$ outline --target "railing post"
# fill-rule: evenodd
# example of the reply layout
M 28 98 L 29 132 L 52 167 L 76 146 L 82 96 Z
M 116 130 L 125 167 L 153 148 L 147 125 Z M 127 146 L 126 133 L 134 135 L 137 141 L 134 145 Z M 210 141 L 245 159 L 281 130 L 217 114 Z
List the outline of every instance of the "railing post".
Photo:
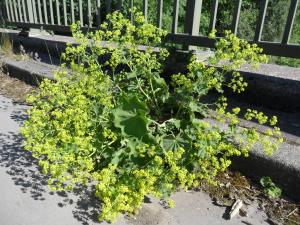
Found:
M 184 28 L 184 32 L 190 35 L 197 36 L 199 35 L 200 24 L 201 12 L 202 4 L 202 0 L 187 0 L 186 6 L 185 23 Z M 191 50 L 195 50 L 198 48 L 195 46 L 189 46 L 188 49 Z
M 199 35 L 200 21 L 201 14 L 202 0 L 187 0 L 186 7 L 185 23 L 184 32 L 190 35 L 196 36 Z

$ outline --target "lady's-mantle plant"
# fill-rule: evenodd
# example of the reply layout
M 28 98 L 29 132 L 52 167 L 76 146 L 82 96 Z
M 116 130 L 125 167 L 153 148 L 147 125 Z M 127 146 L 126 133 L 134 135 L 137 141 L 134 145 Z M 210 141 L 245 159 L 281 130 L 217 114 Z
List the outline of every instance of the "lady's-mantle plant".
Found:
M 43 172 L 49 177 L 49 184 L 52 188 L 69 190 L 78 184 L 95 183 L 96 195 L 103 203 L 99 219 L 113 221 L 122 213 L 134 214 L 141 206 L 146 195 L 151 195 L 167 200 L 171 206 L 170 194 L 179 188 L 184 189 L 198 186 L 203 178 L 215 184 L 214 178 L 219 171 L 223 171 L 230 165 L 232 156 L 246 156 L 253 145 L 258 142 L 262 145 L 267 154 L 271 154 L 282 140 L 279 128 L 270 128 L 263 134 L 258 132 L 253 128 L 239 128 L 239 108 L 227 110 L 226 98 L 221 96 L 215 104 L 207 104 L 202 99 L 210 90 L 215 90 L 222 94 L 226 86 L 237 92 L 243 91 L 247 84 L 236 70 L 244 63 L 256 64 L 266 59 L 258 47 L 239 39 L 229 32 L 217 42 L 215 55 L 209 59 L 209 66 L 193 57 L 190 62 L 187 74 L 174 74 L 169 85 L 161 75 L 163 64 L 169 52 L 160 45 L 166 32 L 144 22 L 143 16 L 139 13 L 135 13 L 134 22 L 124 18 L 122 14 L 116 12 L 108 16 L 108 22 L 102 24 L 101 29 L 84 35 L 76 24 L 72 26 L 73 35 L 78 45 L 74 46 L 69 45 L 63 55 L 66 64 L 55 75 L 55 82 L 46 79 L 41 83 L 39 92 L 29 95 L 28 102 L 34 106 L 29 111 L 29 119 L 25 122 L 22 132 L 25 138 L 25 149 L 31 151 L 33 156 L 38 159 Z M 244 116 L 246 120 L 256 120 L 261 124 L 276 125 L 276 117 L 269 118 L 262 113 L 249 109 Z M 212 117 L 226 126 L 220 127 L 209 122 L 208 117 Z M 222 69 L 215 69 L 218 64 Z

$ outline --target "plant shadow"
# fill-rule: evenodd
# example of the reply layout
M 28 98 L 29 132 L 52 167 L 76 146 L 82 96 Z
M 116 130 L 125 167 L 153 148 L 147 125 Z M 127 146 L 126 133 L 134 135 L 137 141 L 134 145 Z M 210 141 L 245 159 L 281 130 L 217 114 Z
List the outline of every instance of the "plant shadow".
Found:
M 40 171 L 37 159 L 33 158 L 30 152 L 23 149 L 22 142 L 23 140 L 21 135 L 17 131 L 13 132 L 0 132 L 0 167 L 4 168 L 7 174 L 9 174 L 15 185 L 18 186 L 23 193 L 28 195 L 36 201 L 45 201 L 52 196 L 58 196 L 58 202 L 57 207 L 67 207 L 72 205 L 72 209 L 73 217 L 78 220 L 81 224 L 86 225 L 93 223 L 99 223 L 97 216 L 100 212 L 101 204 L 100 200 L 94 197 L 94 186 L 86 187 L 77 187 L 73 192 L 55 191 L 51 191 L 47 185 L 47 177 Z M 20 125 L 25 121 L 27 117 L 23 109 L 17 108 L 10 113 L 10 119 Z

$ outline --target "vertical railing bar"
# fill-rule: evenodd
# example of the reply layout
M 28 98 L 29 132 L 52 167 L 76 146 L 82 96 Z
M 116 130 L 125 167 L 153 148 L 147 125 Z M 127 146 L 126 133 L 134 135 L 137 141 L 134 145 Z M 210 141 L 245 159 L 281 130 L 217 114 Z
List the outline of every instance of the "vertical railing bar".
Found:
M 17 0 L 18 2 L 18 9 L 20 22 L 24 22 L 22 13 L 21 4 L 21 0 Z
M 1 8 L 0 8 L 2 20 L 1 22 L 3 22 L 3 24 L 6 24 L 7 18 L 8 18 L 5 11 L 6 11 L 5 2 L 3 1 L 1 1 Z
M 8 0 L 5 0 L 6 9 L 6 13 L 7 15 L 8 21 L 12 21 L 11 18 L 9 7 L 8 2 Z
M 122 11 L 123 7 L 123 0 L 118 0 L 117 9 L 118 11 Z
M 289 11 L 287 19 L 283 36 L 282 40 L 282 44 L 287 44 L 289 41 L 293 27 L 294 20 L 295 18 L 298 5 L 299 1 L 297 0 L 291 0 Z
M 234 34 L 236 35 L 237 33 L 239 21 L 240 14 L 242 2 L 242 0 L 236 0 L 234 12 L 233 14 L 232 27 L 231 29 Z
M 134 0 L 130 0 L 130 19 L 133 24 L 133 18 L 134 20 L 133 15 L 133 10 L 134 4 Z
M 37 16 L 36 8 L 36 4 L 35 0 L 32 0 L 33 15 L 34 19 L 34 23 L 38 23 Z
M 4 23 L 4 13 L 1 11 L 4 10 L 3 3 L 3 1 L 0 1 L 0 23 L 1 25 L 3 21 Z
M 15 21 L 14 16 L 12 9 L 12 4 L 11 0 L 8 0 L 8 6 L 11 17 L 11 21 L 14 22 Z
M 2 24 L 2 22 L 4 19 L 4 12 L 3 14 L 2 9 L 5 7 L 2 7 L 3 3 L 3 1 L 0 1 L 0 24 Z
M 2 21 L 0 21 L 4 23 L 2 24 L 6 24 L 8 18 L 6 12 L 5 2 L 3 1 L 1 1 L 1 10 L 0 8 L 1 12 Z
M 7 20 L 8 22 L 8 17 L 6 11 L 6 1 L 4 0 L 1 2 L 1 7 L 3 19 L 4 25 L 6 22 Z
M 34 19 L 33 12 L 32 4 L 31 0 L 26 0 L 27 3 L 28 17 L 30 23 L 34 23 Z
M 3 24 L 5 24 L 8 19 L 7 14 L 6 16 L 6 11 L 5 0 L 3 0 L 2 2 L 1 0 L 0 7 L 2 19 Z
M 8 15 L 9 11 L 8 13 L 7 1 L 5 0 L 5 4 L 4 2 L 2 3 L 6 5 L 4 6 L 3 4 L 3 10 L 5 18 L 5 21 L 3 22 L 7 23 L 5 22 L 10 21 L 10 15 Z
M 4 22 L 4 25 L 6 21 L 10 21 L 9 20 L 6 10 L 7 12 L 6 1 L 7 0 L 3 0 L 1 4 L 2 13 Z
M 38 0 L 38 6 L 39 20 L 40 24 L 43 24 L 42 15 L 41 7 L 41 3 L 40 0 Z
M 145 20 L 146 23 L 148 20 L 148 0 L 143 0 L 143 12 Z
M 2 3 L 0 5 L 1 9 L 0 7 L 2 19 L 3 24 L 5 24 L 8 18 L 6 14 L 6 8 L 5 4 L 6 4 L 4 0 L 0 2 Z
M 112 4 L 111 0 L 106 0 L 106 12 L 107 14 L 111 13 L 111 4 Z M 130 0 L 132 1 L 134 0 Z
M 4 13 L 2 12 L 3 8 L 2 4 L 3 6 L 3 1 L 0 1 L 0 22 L 2 25 L 1 21 L 2 22 L 4 18 L 4 14 L 3 16 Z
M 56 8 L 57 20 L 57 24 L 60 25 L 61 25 L 60 16 L 60 15 L 59 0 L 56 0 Z
M 13 17 L 13 21 L 16 22 L 17 22 L 16 14 L 15 13 L 14 8 L 14 4 L 13 0 L 9 0 L 10 2 L 11 13 Z
M 174 0 L 173 7 L 173 15 L 172 24 L 172 28 L 171 32 L 175 34 L 177 33 L 178 21 L 179 5 L 179 0 Z
M 5 20 L 4 14 L 3 10 L 4 12 L 4 2 L 2 1 L 0 1 L 0 24 L 4 23 L 4 18 Z
M 20 22 L 17 9 L 17 5 L 16 0 L 13 0 L 13 4 L 14 8 L 15 16 L 17 22 Z
M 49 0 L 50 10 L 50 14 L 51 24 L 54 24 L 54 20 L 53 7 L 53 1 L 51 0 Z
M 67 20 L 67 13 L 66 4 L 66 0 L 63 0 L 63 6 L 64 20 L 64 25 L 67 26 L 68 25 Z
M 71 19 L 72 23 L 75 23 L 75 19 L 74 8 L 74 0 L 71 0 Z
M 81 27 L 83 27 L 83 13 L 82 4 L 82 0 L 79 0 L 79 9 L 80 23 Z
M 12 21 L 15 22 L 16 22 L 15 16 L 13 10 L 13 4 L 12 0 L 9 0 L 9 4 L 10 12 L 12 17 Z
M 87 0 L 88 2 L 88 26 L 91 27 L 92 25 L 91 10 L 91 0 Z
M 262 31 L 263 31 L 264 22 L 266 14 L 266 12 L 268 5 L 269 0 L 261 0 L 259 15 L 258 21 L 257 22 L 255 34 L 254 39 L 255 42 L 257 42 L 261 40 Z
M 10 15 L 8 15 L 9 11 L 8 12 L 7 1 L 5 0 L 5 4 L 4 2 L 2 3 L 6 5 L 4 6 L 3 4 L 3 10 L 5 18 L 5 22 L 4 20 L 5 24 L 6 22 L 11 20 Z
M 209 32 L 212 32 L 215 28 L 216 21 L 217 17 L 218 7 L 218 0 L 213 0 L 211 11 L 211 15 L 209 27 Z
M 97 12 L 96 17 L 97 27 L 100 27 L 101 21 L 101 5 L 100 0 L 97 0 L 97 10 L 96 14 Z
M 160 28 L 162 28 L 162 23 L 163 7 L 163 0 L 158 0 L 157 9 L 157 26 Z
M 46 0 L 43 0 L 43 4 L 44 14 L 45 24 L 48 24 L 48 17 L 47 8 L 47 4 Z
M 24 22 L 28 23 L 26 22 L 28 22 L 27 18 L 27 14 L 26 9 L 25 0 L 22 0 L 22 8 L 23 10 Z
M 5 26 L 7 19 L 8 21 L 8 18 L 6 14 L 6 11 L 5 0 L 2 0 L 0 3 L 0 8 L 1 14 L 0 12 L 1 16 L 0 15 L 1 19 L 0 24 L 4 24 Z
M 18 22 L 21 22 L 21 19 L 19 13 L 18 0 L 14 0 L 14 4 L 16 15 Z

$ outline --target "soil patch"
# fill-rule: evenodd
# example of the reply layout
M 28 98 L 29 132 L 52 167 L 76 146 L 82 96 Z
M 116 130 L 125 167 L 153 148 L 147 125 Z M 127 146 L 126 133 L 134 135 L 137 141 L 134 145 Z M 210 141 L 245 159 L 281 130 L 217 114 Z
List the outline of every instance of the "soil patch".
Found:
M 25 103 L 26 98 L 28 94 L 32 92 L 36 88 L 32 86 L 27 84 L 24 82 L 10 76 L 0 71 L 0 94 L 4 95 L 4 96 L 12 99 L 16 102 L 21 103 Z
M 246 218 L 247 214 L 247 206 L 259 204 L 258 205 L 261 210 L 265 211 L 269 218 L 268 221 L 270 224 L 277 225 L 283 224 L 286 225 L 300 225 L 300 204 L 283 197 L 279 198 L 270 198 L 264 193 L 263 189 L 244 176 L 240 172 L 235 172 L 227 171 L 218 175 L 216 179 L 220 184 L 215 186 L 204 182 L 201 186 L 200 191 L 204 191 L 208 193 L 216 205 L 224 207 L 230 207 L 238 200 L 243 200 L 244 207 L 240 211 L 240 215 L 243 214 Z

